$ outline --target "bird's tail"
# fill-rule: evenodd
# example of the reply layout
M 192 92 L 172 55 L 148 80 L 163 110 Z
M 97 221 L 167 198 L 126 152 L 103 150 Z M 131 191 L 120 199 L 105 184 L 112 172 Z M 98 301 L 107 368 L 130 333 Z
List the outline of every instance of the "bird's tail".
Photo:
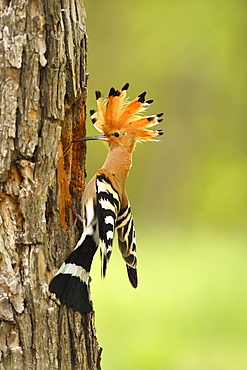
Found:
M 88 313 L 92 310 L 92 306 L 89 300 L 88 289 L 89 274 L 93 258 L 96 251 L 97 247 L 92 235 L 86 235 L 86 236 L 81 245 L 78 246 L 68 257 L 62 265 L 53 279 L 50 284 L 49 287 L 50 292 L 55 293 L 56 297 L 64 304 L 76 311 L 83 313 Z

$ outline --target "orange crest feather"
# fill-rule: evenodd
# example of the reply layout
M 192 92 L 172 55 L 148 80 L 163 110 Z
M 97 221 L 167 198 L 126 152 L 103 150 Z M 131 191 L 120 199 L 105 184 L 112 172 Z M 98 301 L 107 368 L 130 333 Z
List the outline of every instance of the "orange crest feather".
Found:
M 137 134 L 137 139 L 147 141 L 157 141 L 153 138 L 163 134 L 161 130 L 149 130 L 148 128 L 153 126 L 162 121 L 161 117 L 164 113 L 148 116 L 142 116 L 140 113 L 144 111 L 154 100 L 145 100 L 146 91 L 141 94 L 132 101 L 128 103 L 126 99 L 126 92 L 129 86 L 127 82 L 120 91 L 111 88 L 107 99 L 102 98 L 100 92 L 96 90 L 96 96 L 98 112 L 90 111 L 92 121 L 96 129 L 102 133 L 106 133 L 110 131 L 117 130 L 133 131 Z

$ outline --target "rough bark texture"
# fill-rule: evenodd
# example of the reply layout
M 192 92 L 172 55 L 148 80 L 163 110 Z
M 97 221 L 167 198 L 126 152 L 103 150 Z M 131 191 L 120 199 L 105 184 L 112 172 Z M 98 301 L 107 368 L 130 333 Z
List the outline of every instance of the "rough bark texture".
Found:
M 84 135 L 86 88 L 86 47 L 85 16 L 82 0 L 0 0 L 0 369 L 100 369 L 100 348 L 97 341 L 94 324 L 94 313 L 82 316 L 66 307 L 62 307 L 48 291 L 48 284 L 57 269 L 72 249 L 80 232 L 80 223 L 75 221 L 73 209 L 79 209 L 84 185 L 84 147 L 77 145 L 66 154 L 65 150 L 70 140 Z

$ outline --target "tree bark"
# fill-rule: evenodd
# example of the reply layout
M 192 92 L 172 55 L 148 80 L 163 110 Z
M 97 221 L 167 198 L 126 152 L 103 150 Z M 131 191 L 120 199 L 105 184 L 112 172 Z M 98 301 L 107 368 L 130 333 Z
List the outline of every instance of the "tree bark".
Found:
M 85 147 L 77 145 L 66 152 L 67 145 L 72 139 L 80 137 L 85 134 L 85 106 L 87 93 L 86 54 L 87 41 L 85 27 L 85 13 L 81 0 L 0 0 L 0 216 L 0 369 L 91 369 L 100 369 L 100 356 L 101 350 L 98 344 L 94 324 L 94 313 L 82 315 L 60 304 L 48 290 L 48 285 L 56 270 L 73 248 L 81 231 L 80 222 L 75 222 L 74 210 L 79 213 L 81 196 L 84 188 L 84 167 Z

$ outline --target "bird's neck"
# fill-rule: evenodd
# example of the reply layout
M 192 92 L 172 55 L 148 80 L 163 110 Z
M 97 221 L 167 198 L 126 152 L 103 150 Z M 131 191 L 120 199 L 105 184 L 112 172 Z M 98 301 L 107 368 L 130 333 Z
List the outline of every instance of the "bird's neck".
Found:
M 106 159 L 102 168 L 107 170 L 120 181 L 124 184 L 128 176 L 130 169 L 132 165 L 132 155 L 134 147 L 130 149 L 131 148 L 125 148 L 121 146 L 115 146 L 117 147 L 110 148 Z

